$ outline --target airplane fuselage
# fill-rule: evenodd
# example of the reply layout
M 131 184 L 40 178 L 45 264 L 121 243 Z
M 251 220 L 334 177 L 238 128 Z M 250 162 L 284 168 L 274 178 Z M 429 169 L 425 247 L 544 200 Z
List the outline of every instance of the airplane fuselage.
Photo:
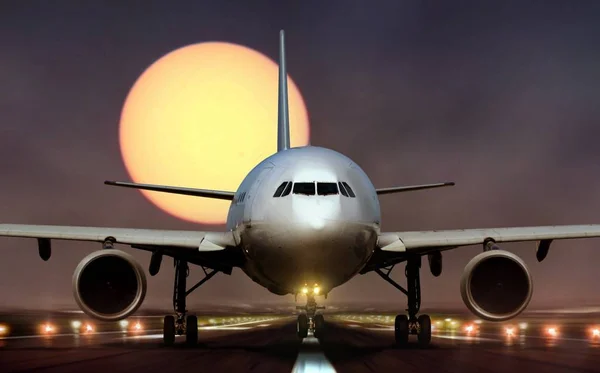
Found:
M 250 172 L 240 185 L 231 204 L 227 221 L 227 230 L 236 230 L 241 240 L 241 246 L 247 259 L 243 270 L 252 279 L 272 292 L 280 295 L 298 293 L 302 287 L 318 285 L 324 294 L 349 280 L 361 270 L 374 251 L 380 229 L 380 205 L 374 186 L 363 170 L 348 157 L 327 148 L 307 146 L 276 153 L 259 164 Z

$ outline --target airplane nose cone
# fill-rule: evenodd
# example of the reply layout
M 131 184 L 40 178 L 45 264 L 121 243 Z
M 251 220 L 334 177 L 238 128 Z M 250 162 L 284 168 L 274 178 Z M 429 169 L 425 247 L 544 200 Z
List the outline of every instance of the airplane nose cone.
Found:
M 326 224 L 325 219 L 318 217 L 314 217 L 309 223 L 309 227 L 313 229 L 314 230 L 319 231 L 323 230 Z
M 334 221 L 340 219 L 340 206 L 338 202 L 332 198 L 307 197 L 309 198 L 301 198 L 294 201 L 293 208 L 293 220 L 297 223 L 303 225 L 307 228 L 312 230 L 321 231 L 325 228 L 327 221 Z

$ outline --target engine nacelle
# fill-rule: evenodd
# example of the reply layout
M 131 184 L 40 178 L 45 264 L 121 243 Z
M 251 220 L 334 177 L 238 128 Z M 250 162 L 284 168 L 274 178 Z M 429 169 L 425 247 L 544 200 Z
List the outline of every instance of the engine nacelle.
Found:
M 486 320 L 493 321 L 504 321 L 513 318 L 522 312 L 530 302 L 533 292 L 533 284 L 530 272 L 521 258 L 510 252 L 502 250 L 490 250 L 475 256 L 466 266 L 462 276 L 460 285 L 462 298 L 466 306 L 476 315 Z
M 103 321 L 114 321 L 123 319 L 134 313 L 143 302 L 146 292 L 146 278 L 143 270 L 130 254 L 114 249 L 105 249 L 94 252 L 83 259 L 76 268 L 73 278 L 73 291 L 75 299 L 79 306 L 87 315 Z

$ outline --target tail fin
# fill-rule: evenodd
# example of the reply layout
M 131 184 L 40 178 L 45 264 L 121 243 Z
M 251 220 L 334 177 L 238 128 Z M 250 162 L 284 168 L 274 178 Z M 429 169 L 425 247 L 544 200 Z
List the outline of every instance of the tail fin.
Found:
M 288 100 L 287 77 L 285 58 L 285 39 L 284 30 L 280 30 L 279 57 L 279 75 L 278 98 L 278 122 L 277 145 L 277 152 L 282 151 L 290 148 L 290 138 L 289 119 Z

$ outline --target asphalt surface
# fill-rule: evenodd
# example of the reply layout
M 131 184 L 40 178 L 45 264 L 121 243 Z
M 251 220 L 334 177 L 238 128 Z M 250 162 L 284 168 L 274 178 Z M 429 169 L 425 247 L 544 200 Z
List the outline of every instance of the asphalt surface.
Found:
M 449 326 L 450 320 L 438 320 L 431 347 L 419 348 L 415 341 L 405 348 L 395 347 L 393 340 L 393 328 L 389 320 L 375 317 L 339 317 L 328 317 L 326 337 L 320 341 L 310 337 L 301 342 L 295 337 L 295 318 L 269 318 L 212 326 L 200 327 L 200 344 L 194 348 L 186 347 L 179 336 L 175 346 L 165 347 L 159 330 L 119 331 L 95 331 L 88 333 L 64 333 L 57 331 L 48 335 L 16 335 L 0 338 L 0 372 L 214 372 L 476 372 L 600 372 L 600 336 L 592 336 L 591 319 L 561 320 L 530 319 L 527 326 L 514 323 L 507 334 L 506 325 L 470 324 L 475 328 L 468 334 L 466 321 L 452 321 L 453 327 Z M 555 333 L 549 333 L 551 327 Z

